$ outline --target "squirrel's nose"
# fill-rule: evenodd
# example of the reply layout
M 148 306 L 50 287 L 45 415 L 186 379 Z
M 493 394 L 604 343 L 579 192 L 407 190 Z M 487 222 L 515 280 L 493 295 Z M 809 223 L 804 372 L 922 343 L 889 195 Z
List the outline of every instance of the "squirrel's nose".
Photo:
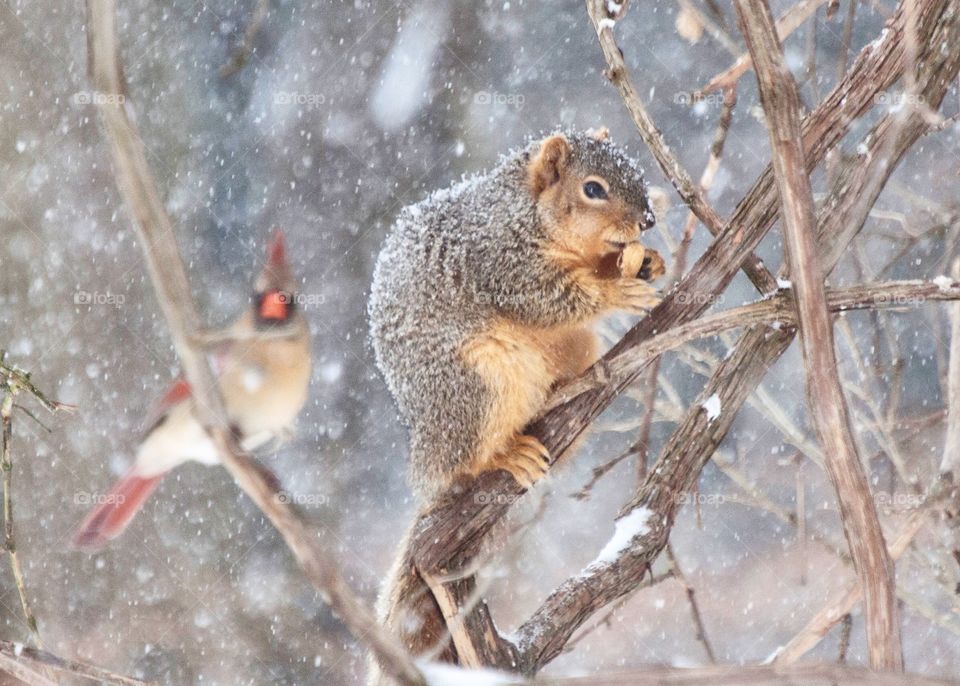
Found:
M 638 232 L 642 232 L 653 227 L 655 223 L 655 220 L 652 215 L 644 215 L 642 214 L 637 216 L 636 221 L 636 227 Z

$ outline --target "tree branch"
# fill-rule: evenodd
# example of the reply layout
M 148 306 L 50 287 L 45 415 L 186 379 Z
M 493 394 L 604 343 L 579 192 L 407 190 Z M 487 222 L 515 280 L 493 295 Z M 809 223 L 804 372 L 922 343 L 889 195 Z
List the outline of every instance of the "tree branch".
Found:
M 752 57 L 769 134 L 775 175 L 782 205 L 781 213 L 787 259 L 793 279 L 807 385 L 808 407 L 824 453 L 826 467 L 837 496 L 843 528 L 860 583 L 864 591 L 867 632 L 871 666 L 877 670 L 903 670 L 893 562 L 889 557 L 878 517 L 850 423 L 850 419 L 837 368 L 833 328 L 826 301 L 824 279 L 815 244 L 816 227 L 812 189 L 806 171 L 800 124 L 800 102 L 797 88 L 784 60 L 769 7 L 764 0 L 739 0 L 735 5 L 741 27 Z
M 960 304 L 954 304 L 950 309 L 951 333 L 947 380 L 948 391 L 947 426 L 947 431 L 940 468 L 941 474 L 949 475 L 956 481 L 960 476 Z M 952 267 L 952 273 L 955 278 L 960 277 L 960 258 L 957 258 Z
M 571 399 L 609 383 L 616 383 L 643 368 L 651 361 L 663 354 L 699 339 L 717 335 L 731 329 L 773 324 L 792 329 L 797 323 L 794 294 L 792 289 L 780 290 L 775 296 L 738 307 L 721 311 L 669 329 L 642 342 L 606 366 L 601 374 L 596 370 L 589 370 L 583 375 L 559 387 L 548 402 L 548 408 L 561 405 Z M 936 281 L 896 281 L 831 289 L 826 289 L 826 307 L 832 314 L 841 314 L 848 311 L 893 309 L 897 310 L 931 301 L 952 301 L 960 297 L 959 283 L 945 277 Z
M 98 105 L 113 158 L 117 183 L 136 226 L 153 285 L 186 377 L 191 386 L 195 412 L 217 448 L 220 459 L 237 483 L 258 506 L 278 530 L 306 576 L 358 641 L 368 643 L 386 670 L 404 684 L 423 685 L 423 677 L 403 647 L 379 626 L 371 612 L 356 598 L 340 574 L 340 563 L 319 545 L 316 536 L 290 505 L 285 503 L 250 457 L 244 454 L 232 432 L 220 392 L 205 356 L 193 343 L 192 335 L 200 330 L 200 319 L 193 302 L 185 269 L 177 247 L 173 227 L 162 205 L 146 159 L 143 142 L 130 114 L 132 110 L 125 89 L 116 32 L 114 0 L 88 0 L 88 42 L 90 75 L 96 90 L 109 97 L 98 98 Z
M 539 678 L 530 683 L 539 686 L 799 686 L 929 686 L 960 686 L 960 681 L 946 678 L 934 678 L 917 675 L 878 673 L 861 668 L 835 664 L 814 663 L 809 664 L 786 666 L 751 665 L 736 666 L 722 665 L 693 668 L 678 668 L 674 667 L 644 670 L 637 670 L 570 678 Z

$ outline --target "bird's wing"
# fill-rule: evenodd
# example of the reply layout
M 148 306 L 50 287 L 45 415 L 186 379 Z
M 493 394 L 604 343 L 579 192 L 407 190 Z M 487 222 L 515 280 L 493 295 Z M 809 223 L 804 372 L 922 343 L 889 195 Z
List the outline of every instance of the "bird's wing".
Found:
M 147 414 L 144 426 L 143 436 L 147 435 L 164 421 L 171 409 L 190 397 L 192 393 L 190 385 L 181 374 L 171 384 L 166 392 L 153 406 Z M 217 346 L 210 354 L 212 364 L 215 375 L 219 377 L 222 372 L 233 343 L 227 342 Z
M 148 413 L 144 424 L 145 428 L 143 435 L 148 435 L 158 426 L 164 422 L 171 409 L 191 396 L 191 387 L 182 375 L 174 380 L 164 395 L 156 402 Z

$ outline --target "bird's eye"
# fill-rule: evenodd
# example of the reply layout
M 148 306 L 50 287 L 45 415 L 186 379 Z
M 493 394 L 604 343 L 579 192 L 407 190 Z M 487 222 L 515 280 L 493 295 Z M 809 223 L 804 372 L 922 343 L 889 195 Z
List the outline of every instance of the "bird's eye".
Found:
M 588 181 L 583 186 L 583 191 L 587 198 L 591 199 L 602 200 L 608 199 L 608 195 L 606 190 L 600 182 L 592 181 Z

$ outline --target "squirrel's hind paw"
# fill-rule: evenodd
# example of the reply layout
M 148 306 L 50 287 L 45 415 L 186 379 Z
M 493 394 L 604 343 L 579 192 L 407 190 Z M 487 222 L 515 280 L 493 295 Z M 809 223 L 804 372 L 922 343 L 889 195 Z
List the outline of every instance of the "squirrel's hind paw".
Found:
M 529 488 L 546 474 L 550 466 L 550 456 L 549 452 L 538 439 L 532 436 L 520 434 L 513 438 L 508 448 L 492 457 L 483 471 L 501 469 L 510 473 L 519 484 L 525 488 Z
M 617 306 L 621 309 L 636 313 L 644 313 L 661 302 L 661 296 L 658 290 L 642 279 L 636 278 L 625 278 L 618 281 L 619 299 Z

